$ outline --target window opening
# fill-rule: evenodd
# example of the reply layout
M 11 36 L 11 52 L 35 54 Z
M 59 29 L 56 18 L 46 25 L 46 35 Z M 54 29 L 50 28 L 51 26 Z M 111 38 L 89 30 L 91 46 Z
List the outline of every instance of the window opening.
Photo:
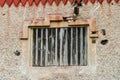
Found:
M 83 27 L 75 26 L 77 27 L 63 28 L 33 28 L 33 50 L 32 54 L 33 56 L 32 63 L 33 61 L 33 66 L 38 66 L 42 67 L 47 66 L 83 66 L 87 65 L 87 45 L 88 47 L 87 40 L 87 27 Z

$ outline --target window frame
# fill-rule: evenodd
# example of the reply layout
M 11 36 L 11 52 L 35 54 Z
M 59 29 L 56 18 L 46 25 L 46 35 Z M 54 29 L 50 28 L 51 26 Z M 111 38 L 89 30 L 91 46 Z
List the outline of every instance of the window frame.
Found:
M 32 43 L 31 42 L 32 39 L 31 38 L 32 33 L 33 35 L 32 28 L 35 28 L 36 27 L 37 29 L 38 25 L 40 26 L 39 27 L 43 26 L 48 27 L 48 23 L 47 25 L 43 24 L 36 24 L 36 23 L 33 24 L 34 21 L 29 20 L 25 21 L 24 20 L 23 28 L 22 32 L 20 34 L 21 46 L 23 55 L 22 53 L 22 61 L 24 61 L 24 63 L 27 67 L 31 73 L 32 74 L 36 75 L 40 73 L 39 72 L 42 70 L 44 72 L 51 70 L 49 69 L 53 70 L 56 69 L 56 72 L 57 70 L 59 74 L 59 71 L 64 70 L 62 71 L 67 72 L 67 70 L 72 68 L 77 69 L 83 70 L 82 73 L 93 72 L 96 70 L 96 45 L 97 41 L 96 43 L 92 43 L 92 41 L 97 39 L 98 38 L 98 34 L 94 33 L 96 34 L 93 34 L 91 33 L 96 31 L 95 26 L 95 19 L 88 19 L 85 21 L 86 20 L 81 20 L 83 21 L 82 23 L 80 19 L 80 23 L 79 20 L 77 23 L 77 21 L 69 23 L 69 24 L 71 27 L 74 26 L 79 25 L 77 26 L 88 25 L 88 54 L 87 52 L 88 56 L 87 55 L 88 59 L 87 58 L 88 63 L 87 66 L 73 66 L 57 67 L 53 66 L 48 68 L 49 67 L 34 67 L 32 66 L 31 49 L 32 45 L 31 47 Z M 61 23 L 59 27 L 63 27 L 61 25 Z M 57 25 L 56 22 L 55 25 Z M 50 24 L 53 25 L 55 24 Z M 67 24 L 62 24 L 65 25 Z
M 84 56 L 85 59 L 83 59 L 81 60 L 81 58 L 79 58 L 79 60 L 81 60 L 81 62 L 78 62 L 77 63 L 75 62 L 75 64 L 73 63 L 71 64 L 71 62 L 69 63 L 68 64 L 66 63 L 67 65 L 64 64 L 62 63 L 62 64 L 59 64 L 57 63 L 57 65 L 44 65 L 44 66 L 37 66 L 37 65 L 34 65 L 32 64 L 34 68 L 35 66 L 37 66 L 37 67 L 49 67 L 49 66 L 58 66 L 59 67 L 59 66 L 87 66 L 87 54 L 88 52 L 86 52 L 88 50 L 88 27 L 87 26 L 68 26 L 68 27 L 64 27 L 64 28 L 66 28 L 71 30 L 72 29 L 73 30 L 73 27 L 75 31 L 76 31 L 75 29 L 79 29 L 80 30 L 82 29 L 82 30 L 85 30 L 85 32 L 84 31 L 82 36 L 83 36 L 84 34 L 86 34 L 85 38 L 84 37 L 81 38 L 86 41 L 82 41 L 85 42 L 85 45 L 87 46 L 82 49 L 83 52 L 85 52 L 85 55 L 82 54 L 82 53 L 79 53 L 80 56 L 82 54 Z M 33 48 L 35 48 L 35 46 L 34 47 L 32 47 L 32 49 L 31 49 L 32 51 L 31 51 L 31 58 L 32 58 L 32 60 L 35 60 L 35 59 L 33 59 L 33 57 L 36 57 L 33 55 L 34 54 L 34 51 Z M 44 29 L 43 27 L 38 27 L 36 28 L 36 27 L 34 27 L 32 28 L 32 33 L 35 31 L 35 29 Z M 32 34 L 30 37 L 31 37 L 31 44 L 33 45 L 33 44 L 36 44 L 33 42 L 33 37 L 31 37 L 32 36 L 34 35 L 36 36 L 35 34 Z M 56 28 L 55 26 L 54 28 L 46 27 L 47 29 L 60 29 L 61 28 L 62 29 L 63 27 L 62 28 L 61 27 L 59 28 L 58 27 Z M 74 57 L 76 61 L 76 59 L 78 59 L 77 55 L 76 57 Z M 81 44 L 81 42 L 78 43 Z M 31 61 L 33 63 L 33 61 Z M 77 49 L 80 50 L 80 49 Z M 59 55 L 57 54 L 57 55 Z M 67 57 L 69 57 L 67 56 Z M 72 58 L 73 59 L 73 57 Z M 63 59 L 63 60 L 65 60 Z M 79 61 L 77 60 L 77 61 Z M 84 60 L 82 61 L 82 60 Z M 72 62 L 74 62 L 72 61 Z M 83 38 L 84 38 L 84 39 Z M 87 41 L 86 40 L 87 40 Z M 85 49 L 85 50 L 84 50 Z M 36 54 L 36 53 L 35 53 Z M 71 53 L 70 54 L 71 54 Z M 73 54 L 73 53 L 72 53 Z M 75 54 L 76 54 L 76 53 Z M 78 54 L 78 53 L 77 53 Z M 62 55 L 61 55 L 62 56 Z M 71 57 L 70 58 L 71 58 Z M 70 60 L 71 61 L 71 60 Z M 36 61 L 35 61 L 36 62 Z M 54 64 L 54 63 L 53 64 Z

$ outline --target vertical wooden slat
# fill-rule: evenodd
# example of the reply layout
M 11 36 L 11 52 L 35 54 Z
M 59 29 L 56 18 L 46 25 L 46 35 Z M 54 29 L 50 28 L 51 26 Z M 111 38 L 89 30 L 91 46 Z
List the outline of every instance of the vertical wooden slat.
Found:
M 38 65 L 38 29 L 36 29 L 36 42 L 35 40 L 36 44 L 35 42 L 36 46 L 34 47 L 36 47 L 35 52 L 35 65 Z
M 53 41 L 52 36 L 53 38 L 52 34 L 53 30 L 52 28 L 50 32 L 51 36 L 51 43 L 50 56 L 50 61 L 51 59 L 50 65 L 52 65 L 53 61 L 53 54 L 52 56 L 53 52 L 52 54 L 53 45 Z
M 81 28 L 80 31 L 80 44 L 81 42 L 80 47 L 80 65 L 83 65 L 83 28 Z
M 70 48 L 71 46 L 71 52 L 70 50 L 71 53 L 70 58 L 71 66 L 73 63 L 72 55 L 73 51 L 73 28 L 71 28 L 71 44 Z
M 55 65 L 58 65 L 58 62 L 57 55 L 58 57 L 57 53 L 58 55 L 58 50 L 57 46 L 58 46 L 57 42 L 58 38 L 57 37 L 58 33 L 58 29 L 56 27 L 55 31 L 56 29 L 55 34 Z
M 75 57 L 76 61 L 76 65 L 78 65 L 78 28 L 76 28 L 76 59 Z
M 72 53 L 73 65 L 76 65 L 76 28 L 73 28 L 73 44 L 72 42 L 73 46 L 72 49 Z
M 51 60 L 50 62 L 51 50 L 51 41 L 50 41 L 51 39 L 50 35 L 51 37 L 50 30 L 49 28 L 48 30 L 48 65 L 50 65 Z
M 62 62 L 63 64 L 61 65 L 65 65 L 65 53 L 66 55 L 65 50 L 65 45 L 66 47 L 65 43 L 66 37 L 65 39 L 66 33 L 66 31 L 64 27 L 63 29 L 62 38 L 63 36 L 62 43 Z
M 64 59 L 64 65 L 68 65 L 68 28 L 66 28 L 66 32 L 65 39 L 65 51 L 64 56 L 65 54 Z
M 43 60 L 42 62 L 43 58 L 42 60 L 43 56 L 43 29 L 41 29 L 41 55 L 40 62 L 41 64 L 39 65 L 43 66 Z
M 70 35 L 71 30 L 72 29 L 68 28 L 68 37 L 67 35 L 68 40 L 67 38 L 68 43 L 67 48 L 68 46 L 68 57 L 67 55 L 68 61 L 68 65 L 72 64 L 70 63 L 70 59 L 72 57 L 70 57 L 71 45 L 70 46 L 71 40 L 71 35 L 70 37 L 71 33 Z
M 30 47 L 29 45 L 30 55 L 30 61 L 29 62 L 30 66 L 34 66 L 35 65 L 34 60 L 35 62 L 34 57 L 35 57 L 34 54 L 35 49 L 34 44 L 35 44 L 34 41 L 35 41 L 34 36 L 35 38 L 34 31 L 35 33 L 34 29 L 30 29 L 29 33 L 30 35 L 29 34 L 30 40 L 29 39 Z
M 52 54 L 53 44 L 52 33 L 53 29 L 51 29 L 50 32 L 50 45 L 51 43 L 50 47 L 51 45 L 50 52 L 50 65 L 52 65 L 53 61 L 53 54 L 52 56 L 53 52 Z
M 61 27 L 60 32 L 60 65 L 62 65 L 63 64 L 62 59 L 63 55 L 62 54 L 62 47 L 63 43 L 62 45 L 63 37 L 63 29 Z
M 84 65 L 87 65 L 87 27 L 85 30 L 85 48 L 84 51 L 85 49 L 84 58 Z
M 42 43 L 43 47 L 42 59 L 42 63 L 43 65 L 41 66 L 45 66 L 45 59 L 46 53 L 45 55 L 46 51 L 46 29 L 44 27 L 43 32 L 43 45 Z
M 49 34 L 48 38 L 49 36 L 48 41 L 48 65 L 50 66 L 52 63 L 52 29 L 48 29 L 48 36 Z
M 55 42 L 54 39 L 55 41 L 54 36 L 55 35 L 54 32 L 55 29 L 50 29 L 52 30 L 51 33 L 51 53 L 52 65 L 56 64 L 55 63 L 55 44 L 54 46 Z
M 60 65 L 60 27 L 58 30 L 58 34 L 57 37 L 58 35 L 57 46 L 57 50 L 58 52 L 57 53 L 58 57 L 57 55 L 58 61 L 58 65 Z
M 65 28 L 62 28 L 63 32 L 62 30 L 62 65 L 64 65 L 65 55 L 65 36 L 66 32 L 65 34 Z
M 48 29 L 46 29 L 46 47 L 45 60 L 45 66 L 47 66 L 48 60 Z
M 80 65 L 80 28 L 78 28 L 78 65 Z

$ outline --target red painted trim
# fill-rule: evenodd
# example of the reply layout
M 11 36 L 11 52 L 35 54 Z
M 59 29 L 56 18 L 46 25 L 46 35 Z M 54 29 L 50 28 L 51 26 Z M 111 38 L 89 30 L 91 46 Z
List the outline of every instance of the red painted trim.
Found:
M 48 0 L 48 2 L 51 6 L 52 5 L 54 0 Z
M 10 7 L 12 5 L 13 1 L 14 0 L 6 0 L 7 5 Z
M 28 0 L 21 0 L 22 5 L 25 6 L 27 1 Z
M 87 4 L 88 2 L 88 0 L 84 0 L 84 3 Z
M 14 0 L 14 4 L 17 8 L 20 2 L 20 0 Z
M 59 5 L 61 1 L 62 1 L 64 5 L 66 5 L 68 1 L 72 4 L 73 4 L 75 0 L 4 0 L 0 0 L 0 5 L 2 8 L 5 4 L 5 3 L 10 7 L 13 3 L 17 8 L 20 2 L 21 3 L 22 3 L 23 6 L 25 6 L 27 2 L 28 1 L 29 6 L 32 6 L 35 1 L 36 6 L 38 6 L 40 2 L 41 1 L 42 5 L 44 5 L 45 6 L 47 2 L 51 5 L 52 5 L 54 1 L 58 7 L 58 5 Z M 86 4 L 89 2 L 87 1 L 89 1 L 93 4 L 97 1 L 95 0 L 85 0 L 83 1 L 85 5 Z M 101 4 L 103 3 L 103 0 L 96 0 Z M 108 4 L 110 4 L 112 0 L 106 0 Z M 113 0 L 116 2 L 114 3 L 119 3 L 120 0 Z M 77 0 L 77 3 L 80 3 L 81 1 L 82 0 Z
M 77 0 L 78 3 L 82 2 L 80 1 L 82 0 Z
M 32 6 L 33 2 L 33 0 L 28 0 L 29 6 Z
M 41 2 L 45 7 L 45 5 L 47 2 L 47 0 L 41 0 Z
M 62 0 L 65 6 L 67 4 L 68 0 Z
M 74 1 L 75 0 L 69 0 L 72 5 Z
M 40 1 L 41 0 L 34 0 L 37 7 L 39 5 Z
M 91 3 L 94 4 L 96 0 L 90 0 Z
M 98 1 L 101 5 L 103 2 L 103 0 L 98 0 Z
M 107 4 L 108 2 L 110 4 L 112 0 L 107 0 Z
M 120 1 L 118 0 L 113 0 L 117 3 Z
M 0 6 L 3 7 L 5 3 L 5 0 L 1 0 L 0 2 Z
M 56 5 L 58 6 L 61 1 L 62 0 L 55 0 Z

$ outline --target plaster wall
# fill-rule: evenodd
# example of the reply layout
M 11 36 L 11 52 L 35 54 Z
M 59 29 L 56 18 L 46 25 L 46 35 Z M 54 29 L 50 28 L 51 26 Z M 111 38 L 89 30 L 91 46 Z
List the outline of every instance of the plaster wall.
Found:
M 0 7 L 0 80 L 120 80 L 120 44 L 120 26 L 120 3 L 116 4 L 113 2 L 112 4 L 108 4 L 105 0 L 101 6 L 98 2 L 93 5 L 94 4 L 89 3 L 80 7 L 80 19 L 96 18 L 96 27 L 98 31 L 102 29 L 106 29 L 106 37 L 109 41 L 110 42 L 106 45 L 101 45 L 100 42 L 103 39 L 99 37 L 98 39 L 97 39 L 95 51 L 96 51 L 95 56 L 95 62 L 94 66 L 91 67 L 87 66 L 76 67 L 72 67 L 56 68 L 58 67 L 50 68 L 43 68 L 39 69 L 39 77 L 31 75 L 32 71 L 35 73 L 34 68 L 30 71 L 27 65 L 23 55 L 28 55 L 27 50 L 26 52 L 22 52 L 22 46 L 27 46 L 24 44 L 22 44 L 22 42 L 19 38 L 19 34 L 22 30 L 24 20 L 31 20 L 41 18 L 45 16 L 45 14 L 48 14 L 61 13 L 64 15 L 68 15 L 73 13 L 73 6 L 71 6 L 69 2 L 65 7 L 61 2 L 59 6 L 55 6 L 54 2 L 52 6 L 47 5 L 43 7 L 41 4 L 37 7 L 34 5 L 30 7 L 27 4 L 24 8 L 21 4 L 17 8 L 13 5 L 9 8 L 6 4 L 4 7 Z M 17 50 L 21 51 L 21 56 L 17 56 L 13 53 Z M 25 40 L 24 43 L 28 43 Z

